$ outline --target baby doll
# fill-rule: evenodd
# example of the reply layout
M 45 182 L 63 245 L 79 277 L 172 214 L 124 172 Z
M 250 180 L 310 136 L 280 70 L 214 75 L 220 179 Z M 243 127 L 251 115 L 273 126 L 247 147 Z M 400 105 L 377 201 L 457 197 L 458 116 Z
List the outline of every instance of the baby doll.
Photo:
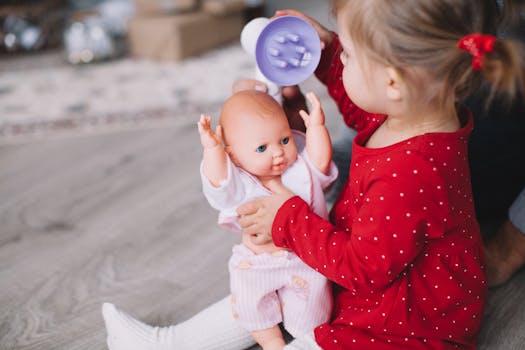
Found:
M 327 213 L 323 190 L 333 182 L 337 175 L 337 170 L 331 159 L 332 150 L 330 138 L 324 123 L 324 115 L 318 98 L 312 93 L 306 95 L 312 106 L 311 114 L 301 111 L 307 129 L 306 134 L 291 129 L 282 107 L 267 94 L 256 91 L 242 91 L 234 94 L 224 103 L 215 133 L 211 128 L 211 117 L 202 115 L 198 125 L 203 151 L 201 174 L 204 193 L 211 206 L 219 211 L 219 224 L 235 232 L 241 232 L 236 207 L 249 200 L 268 195 L 281 184 L 303 198 L 316 214 L 326 219 Z M 234 246 L 229 265 L 233 315 L 265 350 L 283 348 L 285 343 L 278 325 L 282 321 L 285 329 L 295 337 L 312 332 L 314 327 L 328 320 L 331 309 L 331 292 L 329 282 L 321 275 L 306 265 L 291 251 L 276 247 L 271 241 L 252 243 L 266 235 L 255 234 L 251 237 L 247 235 L 242 237 L 242 244 Z

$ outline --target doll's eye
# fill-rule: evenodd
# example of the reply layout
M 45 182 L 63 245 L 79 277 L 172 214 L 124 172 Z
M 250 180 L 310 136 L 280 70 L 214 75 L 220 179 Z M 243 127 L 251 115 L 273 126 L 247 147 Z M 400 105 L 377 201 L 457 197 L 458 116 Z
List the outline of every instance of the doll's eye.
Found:
M 267 146 L 266 145 L 262 145 L 258 147 L 257 146 L 256 152 L 260 153 L 264 152 L 267 148 Z
M 286 137 L 282 139 L 281 142 L 282 145 L 285 145 L 289 143 L 289 137 Z

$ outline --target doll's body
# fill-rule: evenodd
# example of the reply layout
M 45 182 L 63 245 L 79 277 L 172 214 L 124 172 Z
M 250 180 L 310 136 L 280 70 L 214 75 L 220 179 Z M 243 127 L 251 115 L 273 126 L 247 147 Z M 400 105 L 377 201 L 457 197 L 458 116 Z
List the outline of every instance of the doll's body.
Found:
M 233 231 L 240 232 L 236 208 L 247 201 L 270 194 L 283 185 L 303 198 L 320 217 L 328 218 L 323 190 L 335 180 L 338 172 L 331 161 L 331 145 L 320 104 L 314 95 L 309 96 L 313 109 L 311 114 L 301 113 L 308 128 L 306 134 L 291 130 L 283 110 L 269 95 L 254 91 L 244 91 L 235 94 L 227 100 L 222 109 L 219 124 L 214 133 L 210 126 L 210 117 L 203 116 L 198 124 L 203 148 L 201 171 L 204 192 L 211 206 L 219 210 L 219 223 Z M 328 319 L 331 308 L 330 288 L 327 280 L 302 262 L 294 253 L 275 246 L 271 241 L 265 242 L 257 241 L 262 235 L 255 234 L 251 236 L 243 235 L 242 244 L 235 246 L 229 264 L 233 314 L 265 349 L 281 349 L 285 344 L 277 324 L 284 320 L 285 327 L 292 335 L 297 336 L 311 332 L 314 327 Z

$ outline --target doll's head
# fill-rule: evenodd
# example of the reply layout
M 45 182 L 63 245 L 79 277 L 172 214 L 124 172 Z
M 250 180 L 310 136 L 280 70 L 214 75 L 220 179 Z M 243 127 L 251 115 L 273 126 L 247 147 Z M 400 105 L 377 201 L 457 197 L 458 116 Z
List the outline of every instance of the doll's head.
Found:
M 297 158 L 297 150 L 287 118 L 281 106 L 268 94 L 252 90 L 234 93 L 224 104 L 220 114 L 219 123 L 221 127 L 226 150 L 234 164 L 262 180 L 271 177 L 281 175 Z

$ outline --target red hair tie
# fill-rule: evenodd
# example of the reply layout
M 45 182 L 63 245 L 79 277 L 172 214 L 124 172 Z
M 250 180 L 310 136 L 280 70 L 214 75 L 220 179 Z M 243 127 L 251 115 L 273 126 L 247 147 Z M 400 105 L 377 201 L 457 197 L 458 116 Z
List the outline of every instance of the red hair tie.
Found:
M 462 50 L 466 51 L 473 56 L 472 62 L 472 66 L 475 71 L 480 70 L 482 65 L 483 56 L 485 53 L 489 53 L 493 51 L 494 44 L 496 40 L 495 36 L 488 34 L 473 33 L 465 36 L 458 41 L 457 47 Z

